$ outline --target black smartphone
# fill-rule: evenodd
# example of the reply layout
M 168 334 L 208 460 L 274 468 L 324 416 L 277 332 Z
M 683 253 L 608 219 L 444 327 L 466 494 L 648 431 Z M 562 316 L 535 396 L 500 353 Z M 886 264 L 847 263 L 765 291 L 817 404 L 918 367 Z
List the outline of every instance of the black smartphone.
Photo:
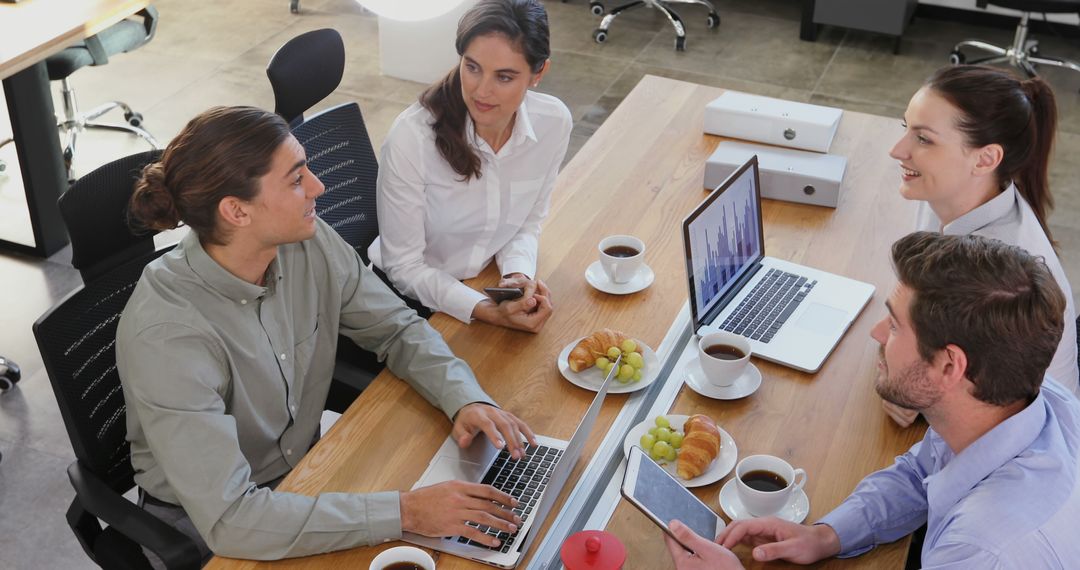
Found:
M 483 290 L 491 299 L 497 303 L 505 301 L 517 299 L 523 296 L 524 290 L 521 288 L 486 287 Z
M 706 505 L 662 468 L 653 461 L 637 446 L 633 446 L 629 455 L 621 489 L 622 495 L 665 532 L 669 536 L 678 541 L 668 527 L 667 522 L 678 519 L 699 535 L 713 541 L 726 524 Z M 680 542 L 687 551 L 694 551 Z

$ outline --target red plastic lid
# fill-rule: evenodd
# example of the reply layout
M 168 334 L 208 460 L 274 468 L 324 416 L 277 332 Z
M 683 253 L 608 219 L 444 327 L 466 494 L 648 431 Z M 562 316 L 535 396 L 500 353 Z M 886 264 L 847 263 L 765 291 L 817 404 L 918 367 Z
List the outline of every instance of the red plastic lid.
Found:
M 561 561 L 567 570 L 617 570 L 622 567 L 626 559 L 626 549 L 619 539 L 614 535 L 608 532 L 600 530 L 586 530 L 574 534 L 567 538 L 561 549 Z

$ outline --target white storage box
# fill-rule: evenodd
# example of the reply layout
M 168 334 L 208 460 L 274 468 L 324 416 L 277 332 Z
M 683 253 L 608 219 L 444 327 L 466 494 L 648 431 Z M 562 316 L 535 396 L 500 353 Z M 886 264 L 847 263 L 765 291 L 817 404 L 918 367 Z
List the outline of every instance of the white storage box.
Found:
M 845 157 L 731 141 L 722 141 L 706 163 L 704 182 L 705 188 L 711 190 L 717 187 L 733 172 L 744 164 L 754 155 L 758 156 L 762 198 L 774 199 L 836 208 L 847 161 Z
M 704 131 L 710 134 L 775 145 L 822 152 L 827 152 L 837 129 L 842 113 L 841 109 L 783 100 L 732 91 L 728 91 L 707 105 L 704 120 Z

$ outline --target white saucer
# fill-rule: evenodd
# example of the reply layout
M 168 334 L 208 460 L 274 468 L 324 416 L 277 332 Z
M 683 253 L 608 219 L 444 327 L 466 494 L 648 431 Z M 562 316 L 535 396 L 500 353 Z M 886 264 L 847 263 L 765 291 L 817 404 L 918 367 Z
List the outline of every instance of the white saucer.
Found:
M 700 476 L 685 481 L 677 475 L 677 462 L 660 462 L 661 467 L 681 484 L 686 487 L 698 487 L 708 485 L 719 481 L 733 469 L 737 461 L 738 453 L 737 447 L 732 437 L 724 429 L 717 426 L 720 434 L 721 446 L 718 456 Z M 624 454 L 629 457 L 631 446 L 640 446 L 639 439 L 654 425 L 654 419 L 650 418 L 636 425 L 630 429 L 624 439 Z M 674 431 L 683 431 L 684 424 L 690 417 L 686 415 L 664 414 Z
M 719 494 L 719 502 L 722 510 L 732 521 L 756 518 L 748 512 L 742 502 L 737 490 L 735 478 L 731 478 L 722 488 Z M 795 523 L 800 523 L 805 520 L 809 512 L 809 499 L 803 489 L 799 489 L 792 494 L 791 500 L 777 513 L 773 516 Z
M 604 270 L 600 261 L 594 261 L 586 270 L 585 275 L 587 282 L 596 289 L 606 293 L 620 295 L 635 293 L 645 289 L 651 285 L 655 278 L 654 272 L 648 265 L 643 263 L 633 278 L 626 283 L 618 284 L 611 281 Z
M 732 385 L 725 387 L 718 387 L 708 382 L 699 361 L 695 358 L 687 362 L 686 369 L 686 384 L 694 391 L 706 397 L 715 399 L 728 400 L 739 399 L 753 394 L 761 385 L 762 377 L 760 370 L 752 363 L 748 363 L 744 372 Z

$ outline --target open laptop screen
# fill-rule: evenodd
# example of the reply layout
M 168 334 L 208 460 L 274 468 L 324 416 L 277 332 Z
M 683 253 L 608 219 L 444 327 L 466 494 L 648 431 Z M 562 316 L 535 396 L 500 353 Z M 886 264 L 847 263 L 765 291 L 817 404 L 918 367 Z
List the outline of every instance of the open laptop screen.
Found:
M 684 222 L 684 238 L 692 308 L 695 320 L 702 320 L 733 288 L 754 266 L 763 256 L 757 157 L 754 156 L 708 196 Z

